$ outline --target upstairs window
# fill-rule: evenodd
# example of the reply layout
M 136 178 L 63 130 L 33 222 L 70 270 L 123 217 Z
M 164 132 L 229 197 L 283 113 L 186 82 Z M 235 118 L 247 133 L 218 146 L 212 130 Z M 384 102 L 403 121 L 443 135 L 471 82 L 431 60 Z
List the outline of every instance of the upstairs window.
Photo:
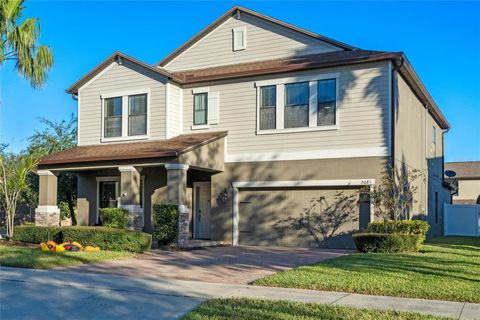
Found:
M 246 27 L 240 27 L 236 28 L 233 28 L 232 30 L 233 40 L 232 38 L 233 44 L 233 51 L 245 50 L 246 48 Z
M 204 92 L 205 93 L 198 93 L 194 94 L 194 119 L 193 124 L 196 125 L 206 125 L 208 122 L 208 93 Z
M 130 136 L 145 135 L 147 132 L 147 94 L 141 94 L 139 95 L 133 95 L 128 97 L 129 106 L 128 117 L 128 135 Z
M 287 128 L 309 127 L 309 82 L 303 82 L 299 83 L 287 84 L 285 86 L 285 104 L 284 127 Z
M 114 97 L 112 98 L 106 98 L 104 104 L 105 108 L 104 115 L 104 137 L 118 137 L 122 136 L 122 97 Z
M 432 150 L 433 156 L 436 156 L 436 127 L 434 126 L 432 126 Z
M 270 86 L 265 86 L 260 88 L 260 130 L 275 129 L 276 127 L 276 88 L 275 84 Z
M 102 113 L 103 117 L 103 136 L 101 140 L 107 142 L 107 141 L 129 139 L 139 139 L 148 138 L 148 114 L 149 106 L 148 95 L 149 89 L 143 90 L 134 90 L 123 93 L 102 95 L 103 109 Z
M 317 95 L 318 99 L 317 116 L 317 126 L 332 125 L 336 125 L 336 79 L 327 79 L 325 80 L 319 80 L 318 82 Z

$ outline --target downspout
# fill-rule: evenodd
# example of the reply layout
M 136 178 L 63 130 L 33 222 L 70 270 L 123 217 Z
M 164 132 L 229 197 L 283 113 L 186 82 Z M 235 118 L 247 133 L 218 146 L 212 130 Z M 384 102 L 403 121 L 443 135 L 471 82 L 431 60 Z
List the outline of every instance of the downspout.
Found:
M 429 188 L 428 189 L 429 181 L 429 173 L 427 152 L 428 144 L 428 105 L 425 104 L 424 109 L 425 107 L 424 114 L 424 146 L 425 144 L 424 153 L 425 177 L 425 203 L 424 212 L 426 217 L 428 217 L 428 210 L 429 204 L 428 202 L 429 196 L 428 192 Z
M 391 111 L 390 109 L 391 115 L 391 151 L 391 165 L 393 169 L 395 162 L 395 122 L 396 112 L 395 114 L 396 106 L 396 73 L 399 69 L 403 67 L 404 63 L 404 59 L 401 56 L 396 59 L 392 60 L 393 67 L 391 71 L 391 84 L 390 82 L 391 90 Z
M 445 134 L 449 132 L 450 128 L 448 128 L 442 130 L 442 178 L 441 176 L 442 182 L 442 187 L 443 187 L 445 180 L 445 176 L 444 172 L 445 172 L 444 164 L 445 160 L 444 145 Z M 450 205 L 453 201 L 453 195 L 450 187 L 449 195 L 450 193 Z

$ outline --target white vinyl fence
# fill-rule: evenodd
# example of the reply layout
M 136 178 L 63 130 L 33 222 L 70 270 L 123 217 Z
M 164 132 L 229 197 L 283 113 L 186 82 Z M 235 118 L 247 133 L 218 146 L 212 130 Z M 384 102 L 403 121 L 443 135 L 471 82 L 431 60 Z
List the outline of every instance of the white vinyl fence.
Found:
M 451 235 L 464 236 L 480 236 L 480 205 L 470 205 L 448 204 L 444 204 L 444 235 L 447 236 Z

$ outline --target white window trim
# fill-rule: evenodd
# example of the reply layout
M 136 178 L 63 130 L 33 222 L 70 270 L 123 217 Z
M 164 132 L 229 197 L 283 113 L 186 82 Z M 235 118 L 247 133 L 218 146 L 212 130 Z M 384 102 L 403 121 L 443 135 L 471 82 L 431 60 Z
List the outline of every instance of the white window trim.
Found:
M 96 200 L 97 198 L 96 205 L 96 216 L 95 223 L 98 224 L 99 222 L 99 212 L 100 206 L 99 208 L 100 198 L 100 182 L 114 182 L 116 183 L 117 203 L 117 207 L 120 207 L 120 203 L 121 199 L 120 194 L 120 177 L 118 176 L 104 176 L 100 177 L 96 177 Z
M 246 33 L 246 26 L 241 26 L 243 27 L 236 27 L 232 29 L 233 37 L 233 51 L 240 51 L 245 50 L 247 46 L 246 41 L 247 38 Z M 237 39 L 238 35 L 237 35 L 239 31 L 241 31 L 243 35 L 243 46 L 239 46 L 238 43 Z
M 256 87 L 272 85 L 284 84 L 301 82 L 305 82 L 321 80 L 329 79 L 334 78 L 340 78 L 340 74 L 341 73 L 338 72 L 334 73 L 330 73 L 311 75 L 307 76 L 289 77 L 259 81 L 255 82 Z
M 340 128 L 339 121 L 340 117 L 339 110 L 339 83 L 340 73 L 329 73 L 310 76 L 290 77 L 260 81 L 255 82 L 255 86 L 257 89 L 257 123 L 256 134 L 259 135 L 269 134 L 290 133 L 314 131 L 326 131 L 337 130 Z M 309 127 L 289 128 L 284 128 L 285 96 L 285 84 L 299 83 L 302 82 L 309 82 Z M 335 125 L 318 126 L 317 123 L 318 101 L 317 95 L 318 81 L 328 79 L 336 79 L 336 94 Z M 271 86 L 276 85 L 276 129 L 260 130 L 260 88 L 266 86 Z
M 135 140 L 144 140 L 150 138 L 150 88 L 145 89 L 140 89 L 105 93 L 100 95 L 101 101 L 101 142 L 113 142 Z M 134 95 L 138 95 L 141 94 L 147 94 L 147 113 L 146 134 L 142 135 L 128 136 L 128 96 Z M 105 131 L 105 118 L 105 100 L 106 98 L 122 97 L 122 135 L 118 137 L 104 137 Z
M 122 207 L 125 208 L 125 205 L 122 206 L 121 201 L 120 188 L 121 190 L 120 182 L 121 184 L 120 176 L 102 176 L 100 177 L 96 177 L 97 190 L 96 191 L 97 195 L 96 212 L 96 223 L 100 222 L 99 221 L 99 213 L 100 193 L 99 185 L 100 187 L 100 182 L 114 182 L 116 183 L 117 195 L 117 206 L 118 208 Z M 141 198 L 142 196 L 142 201 L 143 207 L 141 211 L 142 212 L 144 211 L 145 203 L 145 175 L 141 175 L 140 178 L 142 181 L 144 187 L 143 188 Z
M 193 125 L 191 126 L 191 130 L 201 130 L 210 129 L 210 125 L 207 123 L 208 124 L 198 125 Z
M 207 124 L 203 124 L 199 125 L 192 124 L 191 129 L 192 130 L 203 130 L 208 129 L 210 128 L 210 124 L 208 122 L 208 114 L 209 110 L 208 101 L 207 104 Z M 196 94 L 207 93 L 207 102 L 208 100 L 209 87 L 202 87 L 200 88 L 196 88 L 192 89 L 192 96 Z M 195 113 L 194 106 L 194 104 L 193 107 L 193 113 Z M 194 96 L 193 98 L 193 105 L 195 102 L 194 101 Z M 192 122 L 193 124 L 193 120 L 192 118 Z

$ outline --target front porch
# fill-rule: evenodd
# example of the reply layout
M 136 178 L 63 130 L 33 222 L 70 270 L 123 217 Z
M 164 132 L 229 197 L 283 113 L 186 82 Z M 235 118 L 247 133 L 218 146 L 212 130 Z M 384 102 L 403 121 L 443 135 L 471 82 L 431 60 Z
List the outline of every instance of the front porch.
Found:
M 78 225 L 99 225 L 99 209 L 109 207 L 125 208 L 129 213 L 128 229 L 149 232 L 153 230 L 152 207 L 154 203 L 171 203 L 179 206 L 179 220 L 178 245 L 186 247 L 190 239 L 211 240 L 210 226 L 211 176 L 224 170 L 224 139 L 226 132 L 215 133 L 182 135 L 168 140 L 111 144 L 107 145 L 77 147 L 45 157 L 41 161 L 37 173 L 39 177 L 39 204 L 35 211 L 35 225 L 59 225 L 59 211 L 57 204 L 57 177 L 59 173 L 68 171 L 76 174 L 78 178 L 77 207 L 77 217 Z

